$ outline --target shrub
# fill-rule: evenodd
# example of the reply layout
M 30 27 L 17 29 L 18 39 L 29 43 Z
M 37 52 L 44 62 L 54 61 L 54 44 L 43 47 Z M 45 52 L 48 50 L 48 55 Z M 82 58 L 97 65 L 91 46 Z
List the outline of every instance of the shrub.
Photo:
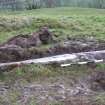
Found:
M 40 0 L 26 0 L 26 9 L 29 10 L 41 8 L 41 4 Z

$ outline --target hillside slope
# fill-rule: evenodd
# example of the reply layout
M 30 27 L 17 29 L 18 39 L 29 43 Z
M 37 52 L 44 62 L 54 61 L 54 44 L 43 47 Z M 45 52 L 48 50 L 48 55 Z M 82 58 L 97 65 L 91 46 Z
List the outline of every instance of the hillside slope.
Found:
M 0 73 L 0 104 L 3 105 L 105 105 L 105 65 L 103 64 L 94 65 L 88 64 L 89 65 L 80 66 L 76 65 L 64 68 L 62 68 L 58 66 L 53 64 L 54 65 L 35 65 L 25 66 L 23 65 L 22 67 L 18 66 L 17 68 L 12 71 L 8 72 Z M 104 40 L 105 36 L 105 10 L 103 9 L 92 9 L 84 8 L 86 9 L 78 8 L 71 8 L 64 7 L 60 8 L 54 8 L 48 9 L 48 8 L 26 11 L 9 12 L 1 13 L 0 16 L 0 43 L 7 42 L 7 40 L 13 36 L 22 34 L 26 34 L 30 35 L 30 33 L 36 32 L 39 28 L 45 26 L 49 27 L 50 31 L 56 36 L 54 40 L 60 42 L 64 41 L 67 38 L 73 37 L 77 38 L 79 42 L 78 37 L 82 39 L 82 38 L 87 37 Z M 45 45 L 40 47 L 43 50 L 47 49 L 51 45 Z
M 60 8 L 54 8 L 46 9 L 48 8 L 33 10 L 27 11 L 9 12 L 5 12 L 0 14 L 0 42 L 2 42 L 14 35 L 25 33 L 29 33 L 34 31 L 38 29 L 39 27 L 44 26 L 49 26 L 51 29 L 51 31 L 55 32 L 59 39 L 61 38 L 61 39 L 65 37 L 66 36 L 74 36 L 78 35 L 81 36 L 85 36 L 89 35 L 99 37 L 97 38 L 102 38 L 104 37 L 105 29 L 105 13 L 104 15 L 105 10 L 103 9 L 90 9 L 84 8 L 86 9 L 78 8 L 71 8 L 64 7 Z

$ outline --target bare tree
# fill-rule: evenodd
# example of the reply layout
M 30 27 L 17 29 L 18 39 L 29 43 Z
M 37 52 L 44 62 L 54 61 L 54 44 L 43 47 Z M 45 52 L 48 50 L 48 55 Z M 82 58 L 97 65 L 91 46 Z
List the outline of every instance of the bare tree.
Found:
M 46 5 L 46 6 L 50 8 L 55 6 L 55 0 L 44 0 Z

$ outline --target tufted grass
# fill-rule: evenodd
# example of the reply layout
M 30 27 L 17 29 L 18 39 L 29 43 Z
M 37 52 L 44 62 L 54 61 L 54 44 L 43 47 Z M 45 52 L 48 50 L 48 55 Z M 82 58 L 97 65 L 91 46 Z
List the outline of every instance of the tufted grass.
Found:
M 1 13 L 0 16 L 0 43 L 2 43 L 6 41 L 11 37 L 19 34 L 32 33 L 32 32 L 37 30 L 41 27 L 44 26 L 48 26 L 53 33 L 57 35 L 57 40 L 61 40 L 68 36 L 95 36 L 96 38 L 103 39 L 105 38 L 105 10 L 103 9 L 92 9 L 84 8 L 86 9 L 78 8 L 62 7 L 60 8 L 50 8 L 52 9 L 47 8 L 34 10 L 25 11 L 9 12 Z M 35 65 L 25 66 L 17 68 L 10 72 L 6 73 L 0 73 L 0 81 L 11 85 L 15 83 L 17 80 L 21 80 L 21 84 L 26 84 L 35 81 L 46 82 L 48 81 L 53 82 L 58 80 L 59 79 L 63 80 L 64 78 L 68 78 L 69 81 L 71 77 L 72 78 L 76 78 L 85 77 L 91 73 L 97 70 L 103 70 L 105 69 L 105 65 L 103 64 L 99 64 L 96 69 L 90 68 L 86 66 L 75 66 L 63 68 L 59 67 L 51 66 Z M 18 105 L 17 100 L 17 99 L 20 95 L 21 94 L 17 91 L 10 91 L 6 98 L 0 96 L 0 102 L 4 102 L 8 100 L 11 104 Z M 105 100 L 105 96 L 100 95 L 100 96 L 96 97 L 101 100 Z M 32 100 L 29 105 L 35 105 L 35 102 Z M 43 47 L 47 47 L 49 46 L 45 46 Z
M 103 9 L 97 9 L 79 8 L 62 7 L 60 8 L 48 8 L 33 10 L 25 11 L 9 12 L 5 12 L 0 14 L 0 41 L 1 43 L 5 41 L 11 37 L 18 34 L 23 33 L 30 33 L 37 30 L 41 27 L 44 26 L 48 26 L 51 30 L 53 32 L 58 36 L 58 39 L 67 37 L 65 36 L 94 36 L 98 38 L 104 38 L 105 36 L 105 13 L 104 15 L 105 10 Z

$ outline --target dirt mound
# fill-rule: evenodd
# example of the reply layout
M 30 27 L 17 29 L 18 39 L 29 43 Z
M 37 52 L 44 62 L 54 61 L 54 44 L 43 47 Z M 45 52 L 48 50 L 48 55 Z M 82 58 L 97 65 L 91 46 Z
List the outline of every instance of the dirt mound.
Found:
M 18 46 L 14 45 L 6 45 L 2 47 L 0 47 L 0 60 L 1 62 L 5 62 L 5 61 L 7 62 L 11 61 L 15 61 L 19 60 L 24 59 L 25 55 L 29 55 L 25 53 L 28 53 L 26 52 L 25 51 L 25 50 Z
M 20 60 L 29 59 L 34 57 L 35 58 L 40 58 L 43 54 L 44 53 L 42 50 L 42 52 L 36 49 L 40 46 L 45 44 L 49 44 L 53 42 L 53 38 L 52 34 L 47 27 L 44 27 L 42 28 L 37 32 L 31 34 L 21 35 L 23 34 L 19 35 L 18 35 L 10 39 L 6 42 L 1 45 L 0 46 L 0 62 L 18 61 Z M 34 47 L 35 48 L 34 51 L 30 51 L 29 49 Z
M 24 35 L 20 34 L 22 35 L 18 35 L 12 38 L 0 46 L 3 46 L 13 44 L 19 46 L 23 48 L 27 48 L 31 47 L 35 46 L 33 47 L 40 46 L 42 44 L 48 44 L 52 42 L 53 40 L 52 35 L 48 28 L 46 27 L 41 28 L 38 32 L 31 33 L 33 34 L 32 35 L 28 34 Z
M 79 39 L 78 38 L 76 39 L 72 39 L 62 42 L 60 42 L 54 46 L 50 49 L 53 54 L 57 54 L 72 53 L 85 52 L 99 50 L 105 50 L 105 41 L 100 41 L 92 39 L 94 40 L 85 39 L 87 38 L 81 39 L 83 38 Z
M 65 39 L 65 41 L 58 42 L 54 43 L 53 36 L 54 38 L 54 34 L 51 33 L 47 27 L 43 27 L 37 32 L 35 32 L 29 35 L 18 35 L 12 38 L 6 42 L 1 45 L 0 48 L 0 55 L 1 57 L 0 62 L 4 62 L 15 61 L 25 60 L 34 58 L 39 58 L 49 56 L 61 54 L 70 53 L 85 52 L 90 51 L 101 50 L 105 50 L 105 41 L 96 40 L 96 39 L 92 37 L 88 37 L 82 38 L 83 37 L 77 38 L 70 38 Z M 46 48 L 43 46 L 45 45 L 49 46 Z M 49 45 L 50 43 L 50 47 Z
M 27 35 L 18 35 L 12 38 L 2 45 L 3 46 L 8 45 L 12 45 L 10 44 L 14 45 L 13 44 L 23 48 L 28 48 L 33 46 L 37 46 L 41 44 L 41 43 L 38 37 L 37 36 Z

